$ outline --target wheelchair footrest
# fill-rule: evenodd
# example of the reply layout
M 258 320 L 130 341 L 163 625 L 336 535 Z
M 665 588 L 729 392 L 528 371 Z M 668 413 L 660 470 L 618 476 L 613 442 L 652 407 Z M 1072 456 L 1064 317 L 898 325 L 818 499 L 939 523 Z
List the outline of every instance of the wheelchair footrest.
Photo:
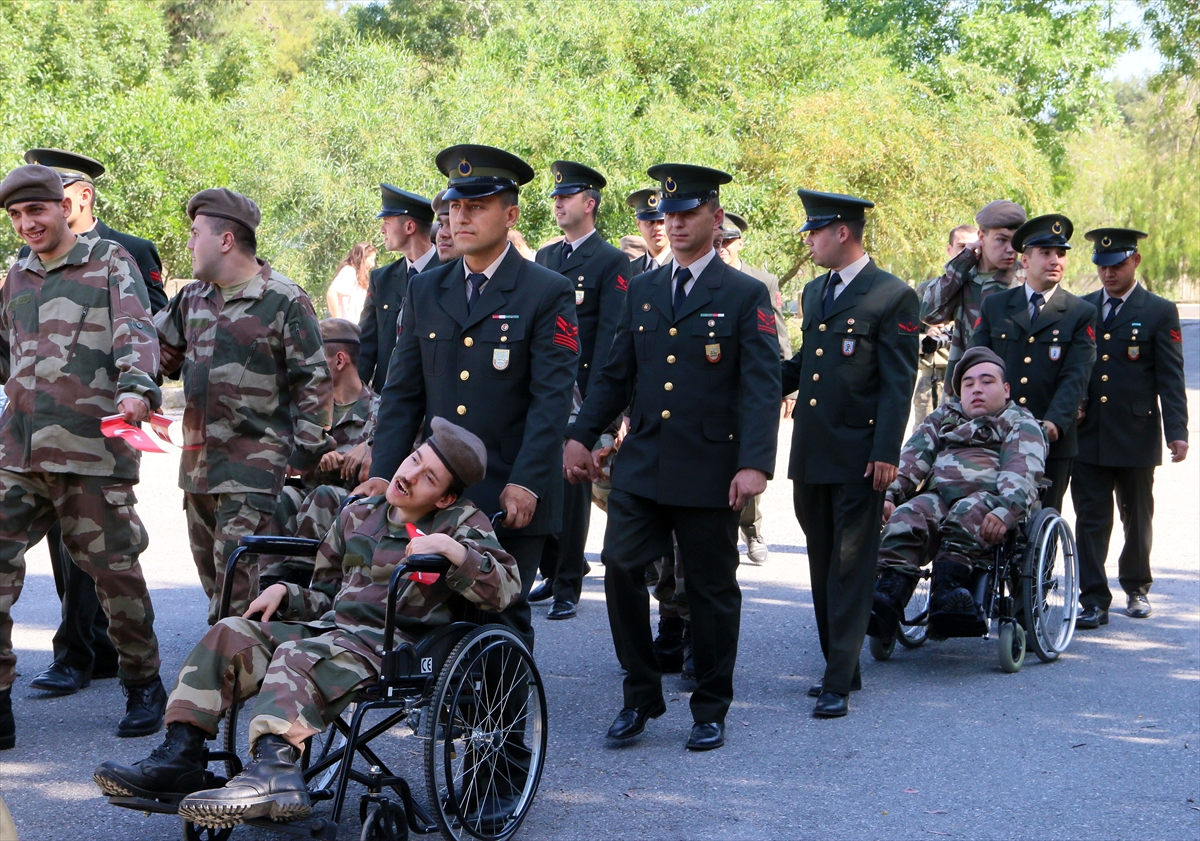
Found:
M 929 615 L 927 627 L 927 634 L 934 639 L 962 638 L 973 637 L 986 637 L 988 633 L 988 623 L 974 615 L 950 613 L 942 613 Z

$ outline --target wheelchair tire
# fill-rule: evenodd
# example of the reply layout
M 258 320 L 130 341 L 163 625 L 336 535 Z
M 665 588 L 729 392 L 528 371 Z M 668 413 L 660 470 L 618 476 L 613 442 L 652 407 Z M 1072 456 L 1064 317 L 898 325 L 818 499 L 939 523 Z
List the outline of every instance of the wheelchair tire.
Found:
M 886 645 L 879 637 L 869 636 L 869 649 L 873 658 L 878 661 L 886 661 L 890 659 L 895 649 L 896 643 L 896 637 L 893 637 Z
M 1028 522 L 1026 546 L 1022 567 L 1022 588 L 1021 599 L 1030 647 L 1042 662 L 1053 662 L 1068 646 L 1072 638 L 1077 616 L 1079 595 L 1078 560 L 1074 538 L 1064 519 L 1053 509 L 1042 509 Z
M 914 649 L 920 646 L 925 642 L 927 634 L 927 613 L 930 588 L 930 577 L 922 574 L 905 610 L 905 619 L 911 621 L 920 620 L 922 624 L 913 624 L 909 625 L 901 622 L 897 639 L 905 648 Z
M 360 841 L 406 841 L 409 837 L 408 827 L 403 811 L 392 808 L 387 808 L 375 801 L 368 806 L 363 822 Z
M 1002 670 L 1007 673 L 1017 673 L 1021 668 L 1025 659 L 1026 649 L 1026 633 L 1023 627 L 1015 622 L 1004 622 L 1000 627 L 998 646 L 999 663 Z
M 202 827 L 187 820 L 183 820 L 183 841 L 229 841 L 234 827 L 215 828 L 209 827 Z
M 544 765 L 547 741 L 545 694 L 537 667 L 520 638 L 503 625 L 484 625 L 469 632 L 457 644 L 440 671 L 428 707 L 421 716 L 427 791 L 433 816 L 445 836 L 456 841 L 471 838 L 481 841 L 504 841 L 516 833 L 527 814 L 537 790 Z

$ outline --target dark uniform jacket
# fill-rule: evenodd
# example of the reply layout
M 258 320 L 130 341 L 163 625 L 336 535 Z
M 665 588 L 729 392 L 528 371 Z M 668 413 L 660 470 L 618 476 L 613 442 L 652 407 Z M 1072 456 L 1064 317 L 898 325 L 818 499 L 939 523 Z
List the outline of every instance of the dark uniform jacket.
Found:
M 470 487 L 470 497 L 491 517 L 499 508 L 498 494 L 510 483 L 526 488 L 539 497 L 535 515 L 521 535 L 557 534 L 561 529 L 563 483 L 561 461 L 562 436 L 570 411 L 579 347 L 573 291 L 563 276 L 530 262 L 511 247 L 468 316 L 466 275 L 461 258 L 412 278 L 403 312 L 401 327 L 384 386 L 374 444 L 371 476 L 390 479 L 421 432 L 429 436 L 428 420 L 440 415 L 479 435 L 488 450 L 486 479 Z
M 1017 404 L 1029 410 L 1040 421 L 1051 421 L 1060 429 L 1060 437 L 1050 445 L 1048 459 L 1076 457 L 1078 450 L 1076 418 L 1087 391 L 1088 381 L 1096 355 L 1095 331 L 1096 308 L 1059 287 L 1044 305 L 1036 323 L 1032 327 L 1025 287 L 1021 285 L 993 294 L 982 302 L 980 322 L 973 335 L 971 345 L 989 347 L 1004 359 L 1012 398 Z
M 1119 309 L 1109 329 L 1103 329 L 1103 289 L 1085 296 L 1081 299 L 1097 309 L 1097 357 L 1089 382 L 1085 416 L 1078 426 L 1078 460 L 1090 464 L 1113 467 L 1153 467 L 1162 463 L 1161 427 L 1167 441 L 1186 440 L 1188 418 L 1180 322 L 1176 305 L 1138 285 Z
M 742 263 L 740 271 L 759 280 L 767 287 L 776 322 L 780 357 L 781 360 L 789 359 L 793 354 L 782 310 L 782 296 L 777 276 L 758 268 Z
M 535 262 L 565 276 L 573 288 L 580 342 L 580 353 L 577 379 L 581 395 L 586 396 L 591 372 L 605 361 L 614 336 L 631 274 L 629 259 L 624 253 L 601 238 L 599 232 L 594 232 L 563 262 L 561 258 L 563 245 L 561 241 L 543 247 L 536 253 Z
M 915 292 L 896 276 L 881 270 L 872 259 L 838 295 L 828 317 L 822 319 L 827 273 L 809 282 L 802 291 L 803 338 L 800 350 L 782 365 L 783 395 L 800 390 L 795 408 L 792 448 L 788 475 L 791 480 L 813 484 L 843 484 L 871 482 L 863 476 L 868 464 L 877 461 L 898 465 L 916 377 L 920 341 L 919 303 Z
M 673 318 L 671 263 L 632 280 L 610 357 L 598 372 L 569 436 L 589 447 L 631 402 L 630 425 L 614 467 L 611 487 L 667 505 L 727 509 L 730 483 L 738 469 L 753 468 L 773 476 L 779 412 L 778 353 L 773 316 L 764 284 L 713 258 L 696 280 L 678 319 Z
M 387 265 L 370 272 L 367 296 L 360 319 L 360 348 L 358 366 L 360 378 L 378 393 L 384 386 L 388 365 L 395 343 L 399 314 L 407 291 L 408 281 L 408 260 L 403 256 Z M 442 265 L 434 253 L 425 270 Z

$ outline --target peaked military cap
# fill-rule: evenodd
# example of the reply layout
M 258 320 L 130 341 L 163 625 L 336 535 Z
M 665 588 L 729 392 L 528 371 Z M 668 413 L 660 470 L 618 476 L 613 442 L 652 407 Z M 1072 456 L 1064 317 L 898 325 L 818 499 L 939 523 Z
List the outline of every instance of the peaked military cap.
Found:
M 461 144 L 445 149 L 437 155 L 436 164 L 439 170 L 450 179 L 448 187 L 443 196 L 445 200 L 486 197 L 497 194 L 507 189 L 516 190 L 533 179 L 534 171 L 525 161 L 506 151 L 490 146 L 471 144 Z
M 805 224 L 800 228 L 800 232 L 816 230 L 838 221 L 857 221 L 865 219 L 865 210 L 874 207 L 874 202 L 842 194 L 830 193 L 799 189 L 798 194 L 804 206 L 807 218 Z
M 659 207 L 663 213 L 683 212 L 698 207 L 719 196 L 719 187 L 732 181 L 732 176 L 722 171 L 707 167 L 683 164 L 667 163 L 651 167 L 647 172 L 650 177 L 660 182 L 661 187 Z
M 375 218 L 403 215 L 407 215 L 430 224 L 434 219 L 434 213 L 430 200 L 416 194 L 398 188 L 386 183 L 380 183 L 382 202 L 382 208 Z
M 359 325 L 347 319 L 333 317 L 322 320 L 319 324 L 320 331 L 323 343 L 360 344 L 360 330 Z
M 434 417 L 431 421 L 432 434 L 425 441 L 440 459 L 457 482 L 464 488 L 482 480 L 486 475 L 487 455 L 486 448 L 481 439 L 473 433 L 441 417 Z
M 980 228 L 987 229 L 1002 229 L 1017 228 L 1027 221 L 1027 215 L 1023 207 L 1011 201 L 1002 199 L 993 201 L 986 205 L 976 214 L 975 221 Z
M 742 229 L 733 221 L 729 219 L 729 214 L 726 214 L 725 219 L 722 224 L 721 230 L 724 240 L 740 239 L 742 236 Z
M 1019 227 L 1013 234 L 1012 245 L 1015 250 L 1022 253 L 1030 246 L 1055 247 L 1070 249 L 1069 240 L 1073 233 L 1073 225 L 1069 218 L 1061 214 L 1047 214 L 1030 219 Z
M 32 201 L 61 202 L 65 197 L 62 180 L 57 172 L 49 167 L 34 164 L 14 168 L 0 183 L 0 203 L 6 208 L 13 204 Z
M 607 182 L 601 173 L 584 165 L 575 162 L 559 160 L 550 165 L 555 185 L 550 194 L 551 196 L 572 195 L 589 189 L 598 191 L 604 189 Z
M 1122 262 L 1137 251 L 1137 241 L 1146 238 L 1148 234 L 1139 230 L 1120 228 L 1099 228 L 1086 232 L 1085 239 L 1094 243 L 1092 259 L 1093 263 L 1100 266 L 1113 266 Z
M 626 204 L 635 210 L 635 217 L 642 221 L 656 221 L 664 219 L 664 215 L 660 208 L 660 191 L 655 188 L 646 188 L 631 193 L 626 199 Z
M 228 219 L 237 222 L 255 233 L 261 218 L 261 214 L 256 204 L 245 196 L 225 188 L 213 188 L 198 192 L 188 201 L 187 214 L 193 221 L 198 214 Z
M 95 184 L 94 180 L 104 174 L 106 168 L 100 162 L 86 156 L 59 149 L 45 148 L 27 150 L 23 159 L 30 164 L 38 164 L 52 168 L 58 172 L 65 187 L 80 180 Z
M 725 220 L 733 226 L 736 230 L 735 236 L 740 236 L 748 230 L 748 223 L 746 219 L 739 214 L 728 211 L 726 211 L 724 215 Z M 724 227 L 729 228 L 729 224 Z

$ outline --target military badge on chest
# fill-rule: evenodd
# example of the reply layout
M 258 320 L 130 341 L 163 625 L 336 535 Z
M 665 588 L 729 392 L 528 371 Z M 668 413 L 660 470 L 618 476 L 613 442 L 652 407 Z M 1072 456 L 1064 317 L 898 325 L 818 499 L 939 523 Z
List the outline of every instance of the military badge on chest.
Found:
M 510 350 L 507 348 L 498 348 L 493 350 L 493 367 L 497 370 L 505 370 L 509 367 L 510 361 Z
M 1127 347 L 1127 355 L 1129 360 L 1136 361 L 1140 355 L 1140 346 L 1136 345 L 1132 345 Z
M 1062 346 L 1058 345 L 1051 345 L 1049 348 L 1049 357 L 1051 361 L 1060 361 L 1062 354 Z
M 853 356 L 856 350 L 857 338 L 846 338 L 842 340 L 841 349 L 843 356 L 848 357 Z
M 720 361 L 721 357 L 721 348 L 719 343 L 705 344 L 705 355 L 707 360 L 711 363 L 716 363 Z

